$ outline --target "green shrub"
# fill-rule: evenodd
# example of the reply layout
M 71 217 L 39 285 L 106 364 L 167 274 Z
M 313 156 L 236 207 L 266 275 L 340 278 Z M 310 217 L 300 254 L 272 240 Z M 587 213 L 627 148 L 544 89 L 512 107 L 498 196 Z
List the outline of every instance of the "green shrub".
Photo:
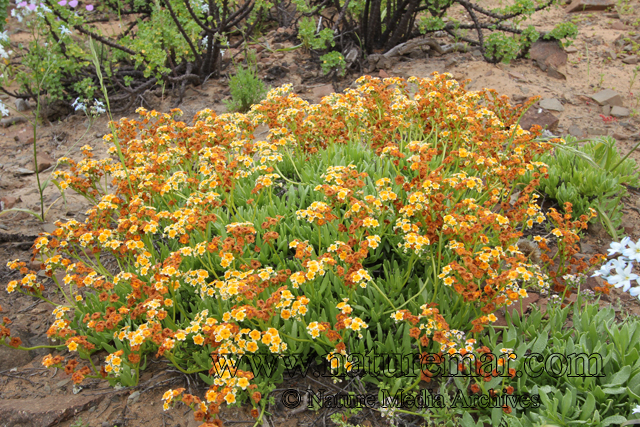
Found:
M 545 320 L 542 312 L 534 306 L 533 312 L 526 317 L 520 318 L 516 311 L 514 317 L 507 320 L 509 327 L 502 335 L 503 346 L 517 349 L 518 359 L 523 359 L 527 348 L 533 352 L 528 356 L 529 366 L 518 379 L 516 388 L 519 395 L 524 393 L 539 394 L 541 404 L 538 408 L 531 408 L 525 413 L 513 413 L 507 420 L 511 426 L 528 427 L 545 425 L 566 426 L 598 426 L 619 425 L 632 416 L 632 412 L 640 401 L 640 323 L 637 318 L 628 319 L 622 324 L 616 323 L 614 308 L 601 308 L 597 302 L 583 305 L 580 295 L 576 304 L 561 309 L 558 304 L 548 311 L 549 317 Z M 540 375 L 529 376 L 527 372 L 537 372 L 554 354 L 567 357 L 564 363 L 558 355 L 554 363 L 548 362 L 552 369 L 545 368 Z M 581 365 L 591 372 L 583 374 L 577 369 L 569 376 L 568 369 L 582 368 Z M 580 354 L 588 355 L 588 362 L 581 363 Z M 532 358 L 533 353 L 539 353 L 538 361 Z M 568 326 L 568 319 L 571 314 L 572 326 Z
M 548 164 L 548 177 L 540 179 L 539 189 L 562 206 L 569 201 L 573 207 L 573 212 L 576 217 L 588 214 L 589 208 L 593 208 L 598 212 L 600 220 L 612 236 L 616 237 L 617 230 L 621 227 L 622 211 L 621 198 L 628 194 L 623 184 L 640 185 L 637 168 L 634 160 L 625 157 L 623 162 L 612 137 L 605 137 L 592 141 L 581 147 L 574 147 L 576 139 L 567 135 L 565 147 L 558 147 L 554 153 L 541 155 L 538 160 Z M 527 179 L 531 179 L 531 174 L 527 174 Z
M 224 102 L 229 110 L 234 111 L 247 112 L 251 106 L 260 102 L 265 96 L 267 92 L 267 88 L 263 82 L 257 75 L 255 51 L 249 51 L 247 54 L 247 68 L 239 67 L 235 75 L 231 77 L 229 82 L 232 99 Z

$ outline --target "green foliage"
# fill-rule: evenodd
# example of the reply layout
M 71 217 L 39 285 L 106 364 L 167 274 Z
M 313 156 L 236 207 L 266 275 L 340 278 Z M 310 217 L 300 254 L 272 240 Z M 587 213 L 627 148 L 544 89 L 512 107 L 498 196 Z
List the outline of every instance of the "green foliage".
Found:
M 485 40 L 485 45 L 486 55 L 489 57 L 502 62 L 507 63 L 516 58 L 521 50 L 521 46 L 518 42 L 516 38 L 508 36 L 505 34 L 496 32 L 489 35 Z
M 569 39 L 575 39 L 578 34 L 578 27 L 574 23 L 570 22 L 561 22 L 555 26 L 553 30 L 546 34 L 543 38 L 546 40 L 561 40 L 566 38 Z M 565 45 L 569 45 L 571 43 L 565 43 Z
M 519 360 L 527 348 L 541 356 L 524 358 L 529 367 L 520 371 L 517 387 L 518 394 L 526 393 L 539 394 L 541 405 L 526 412 L 507 416 L 508 425 L 528 427 L 544 425 L 569 426 L 599 426 L 618 425 L 626 421 L 633 409 L 640 401 L 640 320 L 631 317 L 621 324 L 616 323 L 615 313 L 612 307 L 602 308 L 598 303 L 584 304 L 580 293 L 577 302 L 562 309 L 558 305 L 548 311 L 548 320 L 543 319 L 544 314 L 535 306 L 531 314 L 521 318 L 516 311 L 511 319 L 506 319 L 509 326 L 502 334 L 504 346 L 516 348 Z M 556 356 L 555 363 L 548 363 L 554 354 L 566 357 L 564 361 Z M 573 326 L 567 327 L 568 315 L 572 315 Z M 531 377 L 532 372 L 541 372 Z
M 244 112 L 248 111 L 252 105 L 260 102 L 265 96 L 267 92 L 267 88 L 263 82 L 257 75 L 255 51 L 247 51 L 247 68 L 239 67 L 235 75 L 231 77 L 229 82 L 232 101 L 225 101 L 228 110 Z
M 336 45 L 333 38 L 333 33 L 330 29 L 326 28 L 316 34 L 316 23 L 314 19 L 304 17 L 300 19 L 299 24 L 298 38 L 302 41 L 302 46 L 306 49 L 312 48 L 317 50 L 326 49 L 328 45 L 332 47 Z
M 622 184 L 640 185 L 635 161 L 628 158 L 621 162 L 621 157 L 618 151 L 613 138 L 605 137 L 588 143 L 581 148 L 573 148 L 575 138 L 567 136 L 567 146 L 557 148 L 554 154 L 543 155 L 539 160 L 547 164 L 549 177 L 540 179 L 540 190 L 563 206 L 567 201 L 573 205 L 574 216 L 587 215 L 590 207 L 598 212 L 603 224 L 612 235 L 621 227 L 622 207 L 619 200 L 627 194 L 626 188 Z
M 101 16 L 120 23 L 113 27 L 122 29 L 114 34 L 108 34 L 92 25 L 95 13 L 82 7 L 74 8 L 54 2 L 46 5 L 39 3 L 34 10 L 19 4 L 12 14 L 31 35 L 26 42 L 16 44 L 7 61 L 0 65 L 0 73 L 5 76 L 4 85 L 17 85 L 19 94 L 35 97 L 37 86 L 50 102 L 59 99 L 70 103 L 77 98 L 92 98 L 98 80 L 96 66 L 92 63 L 89 48 L 91 38 L 97 45 L 98 65 L 105 76 L 108 93 L 120 91 L 125 86 L 131 88 L 130 106 L 141 91 L 151 89 L 148 82 L 175 86 L 184 82 L 184 75 L 188 75 L 189 82 L 197 84 L 220 70 L 220 52 L 230 31 L 243 31 L 245 26 L 256 28 L 252 24 L 265 17 L 264 10 L 271 8 L 271 3 L 261 0 L 249 3 L 228 5 L 224 0 L 197 1 L 189 7 L 181 0 L 162 0 L 154 1 L 136 0 L 128 3 L 118 2 L 104 3 L 99 6 Z M 129 25 L 122 22 L 122 16 L 135 14 L 137 20 Z M 1 47 L 8 51 L 9 41 L 6 37 Z M 6 10 L 6 0 L 0 0 L 0 10 Z
M 0 0 L 0 32 L 4 31 L 4 29 L 8 15 L 8 9 L 10 2 L 10 0 Z
M 320 57 L 322 64 L 322 70 L 324 74 L 328 74 L 331 71 L 335 69 L 340 76 L 344 76 L 346 69 L 346 63 L 343 55 L 336 51 L 332 51 Z

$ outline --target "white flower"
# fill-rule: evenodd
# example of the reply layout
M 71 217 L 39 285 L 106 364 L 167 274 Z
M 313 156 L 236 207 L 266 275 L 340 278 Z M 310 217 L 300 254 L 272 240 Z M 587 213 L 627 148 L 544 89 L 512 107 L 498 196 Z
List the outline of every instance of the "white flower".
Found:
M 592 277 L 601 276 L 608 276 L 613 268 L 613 264 L 611 262 L 605 263 L 607 264 L 602 265 L 600 269 L 595 271 Z
M 80 110 L 86 112 L 86 108 L 84 104 L 80 102 L 79 103 L 80 98 L 76 98 L 76 99 L 72 104 L 72 105 L 75 109 L 75 111 L 79 111 Z
M 0 32 L 0 41 L 9 41 L 9 36 L 7 31 L 2 31 L 4 32 Z
M 640 405 L 636 405 L 636 407 L 632 409 L 632 414 L 636 414 L 640 413 Z
M 622 242 L 611 242 L 610 247 L 610 249 L 608 249 L 608 255 L 613 255 L 617 253 L 623 253 L 623 251 L 627 246 L 630 241 L 631 243 L 631 239 L 627 236 L 620 241 Z
M 632 242 L 628 244 L 628 248 L 622 251 L 622 254 L 630 260 L 636 261 L 640 261 L 640 240 L 636 243 Z
M 60 33 L 63 35 L 70 35 L 73 33 L 68 28 L 63 25 L 61 26 L 60 27 Z
M 94 104 L 91 108 L 91 113 L 94 115 L 99 115 L 105 113 L 106 111 L 104 104 L 101 100 L 94 99 Z
M 627 292 L 631 286 L 631 280 L 638 280 L 639 276 L 631 272 L 632 267 L 633 269 L 633 264 L 629 263 L 623 271 L 616 269 L 617 274 L 607 279 L 606 280 L 617 288 L 623 287 L 623 291 Z
M 7 116 L 9 115 L 9 111 L 5 105 L 0 101 L 0 114 L 3 116 Z

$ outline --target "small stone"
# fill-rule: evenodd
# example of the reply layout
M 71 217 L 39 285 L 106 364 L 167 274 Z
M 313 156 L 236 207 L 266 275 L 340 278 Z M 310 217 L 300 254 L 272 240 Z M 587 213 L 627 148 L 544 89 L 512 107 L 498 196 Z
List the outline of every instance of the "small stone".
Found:
M 569 46 L 565 48 L 565 51 L 568 53 L 575 53 L 579 50 L 574 46 Z
M 609 105 L 603 105 L 601 108 L 602 112 L 605 116 L 609 116 L 611 111 L 611 106 Z
M 446 69 L 454 66 L 458 64 L 458 61 L 454 58 L 450 58 L 446 60 L 444 65 Z
M 471 52 L 474 57 L 482 57 L 482 53 L 480 49 L 475 49 Z
M 605 89 L 590 97 L 600 105 L 622 106 L 622 99 L 619 94 L 615 91 L 611 89 Z
M 4 210 L 13 208 L 17 203 L 21 202 L 21 201 L 20 197 L 5 196 L 5 197 L 0 198 L 0 210 Z
M 613 106 L 610 113 L 612 117 L 620 118 L 629 117 L 630 113 L 629 109 L 619 106 Z
M 128 398 L 128 403 L 130 404 L 134 404 L 139 400 L 140 396 L 140 391 L 134 391 Z
M 550 66 L 547 69 L 547 75 L 550 77 L 561 80 L 566 80 L 566 76 L 562 73 L 560 72 L 556 69 Z
M 640 62 L 640 58 L 636 55 L 629 55 L 631 56 L 627 56 L 621 60 L 624 64 L 634 65 Z
M 16 170 L 19 175 L 31 175 L 35 173 L 33 170 L 25 168 L 20 167 Z
M 390 77 L 388 73 L 384 70 L 380 70 L 379 73 L 379 77 L 382 78 L 388 78 Z
M 627 29 L 626 25 L 622 22 L 620 21 L 616 21 L 611 25 L 611 29 L 615 30 L 619 30 L 622 31 Z
M 525 113 L 520 122 L 520 126 L 525 130 L 530 130 L 534 125 L 538 125 L 552 132 L 556 130 L 559 123 L 559 119 L 549 112 L 541 108 L 532 107 Z
M 36 160 L 37 158 L 38 168 L 38 172 L 42 172 L 47 169 L 51 167 L 55 162 L 50 156 L 45 153 L 37 153 Z M 34 168 L 35 170 L 35 166 L 34 164 Z
M 274 43 L 272 46 L 273 50 L 277 50 L 285 48 L 284 47 L 282 43 Z
M 584 130 L 579 127 L 575 125 L 571 125 L 568 130 L 569 135 L 571 135 L 578 138 L 584 138 L 588 135 L 587 134 Z
M 614 132 L 612 136 L 614 139 L 619 140 L 627 140 L 628 138 L 628 136 L 627 135 L 616 132 Z M 640 199 L 638 199 L 639 200 L 640 202 Z
M 544 71 L 549 67 L 557 69 L 565 65 L 567 61 L 568 55 L 557 41 L 538 41 L 533 43 L 530 49 L 530 58 L 536 62 L 540 68 Z
M 15 102 L 16 109 L 18 112 L 22 112 L 27 111 L 30 107 L 28 103 L 23 99 L 19 98 L 21 99 L 16 99 Z
M 598 11 L 611 9 L 616 6 L 616 1 L 612 0 L 573 0 L 566 10 L 567 13 L 579 12 L 584 11 Z
M 554 98 L 545 98 L 540 101 L 540 107 L 541 107 L 547 110 L 560 112 L 564 111 L 564 108 L 562 104 L 558 99 Z
M 525 76 L 521 73 L 513 71 L 511 71 L 507 74 L 512 78 L 518 80 L 526 80 Z
M 51 388 L 48 383 L 44 385 L 43 389 L 46 394 L 50 394 L 51 392 Z

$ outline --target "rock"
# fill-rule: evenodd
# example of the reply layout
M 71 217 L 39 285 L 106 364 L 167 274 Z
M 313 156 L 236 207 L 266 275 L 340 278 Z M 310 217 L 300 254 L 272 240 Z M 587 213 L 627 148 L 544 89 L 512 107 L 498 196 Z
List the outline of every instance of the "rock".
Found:
M 623 23 L 620 21 L 616 21 L 611 25 L 611 29 L 616 30 L 618 30 L 622 31 L 627 29 L 627 26 Z
M 559 119 L 552 114 L 542 108 L 532 107 L 525 113 L 520 122 L 520 126 L 525 130 L 530 130 L 534 125 L 538 125 L 552 132 L 556 130 L 559 122 Z
M 598 11 L 607 10 L 616 7 L 616 0 L 573 0 L 566 10 L 567 13 L 579 12 L 584 11 Z
M 528 98 L 526 95 L 515 94 L 511 96 L 513 100 L 516 104 L 521 104 Z
M 616 52 L 611 49 L 607 49 L 601 55 L 603 59 L 608 59 L 613 60 L 617 59 L 617 55 Z
M 579 127 L 575 125 L 571 125 L 568 130 L 568 133 L 573 136 L 579 138 L 584 138 L 588 135 L 587 134 L 584 130 Z
M 626 64 L 633 65 L 638 64 L 636 63 L 640 62 L 640 58 L 636 55 L 629 55 L 622 59 L 622 62 Z
M 547 74 L 549 77 L 561 80 L 566 80 L 566 76 L 562 73 L 558 71 L 558 70 L 550 66 L 547 69 Z
M 313 98 L 319 102 L 323 97 L 330 95 L 330 94 L 335 92 L 333 85 L 329 84 L 313 88 Z
M 612 136 L 614 139 L 619 140 L 627 140 L 629 137 L 627 135 L 616 132 L 614 132 Z
M 444 67 L 447 68 L 453 67 L 454 66 L 458 64 L 458 61 L 454 58 L 450 58 L 446 60 L 445 63 Z
M 510 77 L 516 80 L 526 80 L 525 76 L 521 73 L 513 71 L 509 71 L 508 74 Z
M 20 197 L 5 196 L 5 197 L 0 198 L 0 211 L 13 208 L 17 203 L 21 202 L 21 201 Z
M 540 101 L 540 107 L 541 107 L 548 110 L 560 112 L 564 111 L 564 108 L 562 104 L 558 99 L 554 98 L 545 98 Z
M 530 58 L 535 61 L 542 70 L 546 71 L 549 66 L 556 70 L 566 64 L 568 56 L 557 41 L 538 41 L 533 43 L 530 49 Z
M 29 110 L 30 106 L 29 105 L 25 100 L 20 98 L 21 99 L 16 99 L 15 102 L 16 110 L 19 112 L 23 112 Z
M 4 399 L 0 400 L 0 418 L 5 426 L 36 427 L 47 427 L 58 425 L 63 422 L 70 419 L 78 413 L 96 404 L 101 400 L 104 399 L 104 395 L 69 395 L 62 399 L 58 395 L 36 398 Z
M 379 73 L 379 77 L 382 78 L 388 78 L 390 77 L 388 73 L 384 70 L 380 70 Z
M 565 48 L 565 52 L 570 53 L 568 54 L 575 53 L 579 50 L 574 46 L 569 46 Z
M 605 89 L 590 97 L 600 105 L 623 106 L 622 99 L 619 94 L 615 91 L 611 89 Z
M 128 404 L 134 404 L 139 400 L 140 396 L 140 391 L 134 391 L 128 398 Z
M 20 175 L 31 175 L 35 173 L 33 170 L 20 167 L 16 169 L 16 172 Z
M 22 117 L 8 117 L 1 120 L 0 121 L 0 126 L 5 127 L 5 128 L 15 124 L 18 124 L 27 122 L 26 118 Z
M 611 110 L 611 106 L 609 105 L 603 105 L 601 108 L 603 115 L 608 116 L 610 115 Z
M 612 117 L 620 118 L 629 117 L 630 113 L 629 109 L 619 106 L 613 106 L 610 113 Z
M 38 168 L 38 172 L 42 172 L 47 169 L 51 167 L 55 162 L 50 156 L 45 153 L 41 152 L 37 153 L 36 160 L 37 158 Z M 31 168 L 35 169 L 35 165 L 31 165 L 34 166 Z

